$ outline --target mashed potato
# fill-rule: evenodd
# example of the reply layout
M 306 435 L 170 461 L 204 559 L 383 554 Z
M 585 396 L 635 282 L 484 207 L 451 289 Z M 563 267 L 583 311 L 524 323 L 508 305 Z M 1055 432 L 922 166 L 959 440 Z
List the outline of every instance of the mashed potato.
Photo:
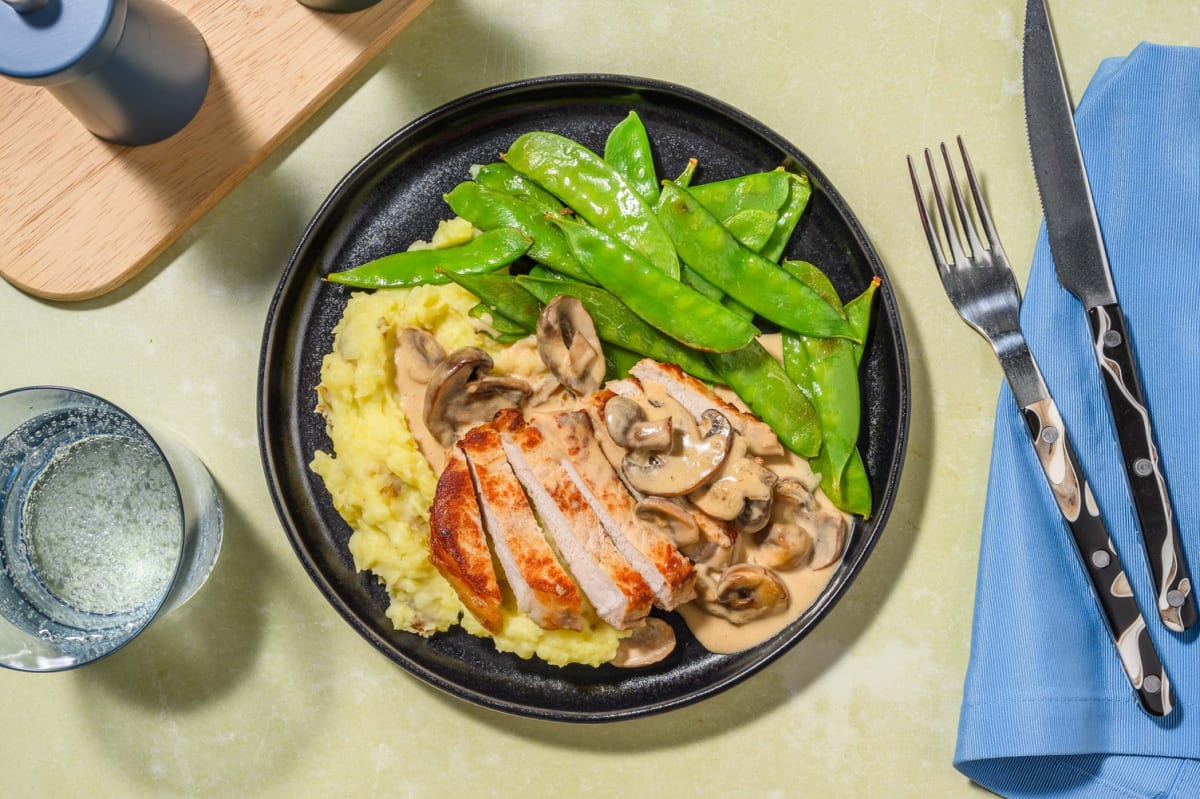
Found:
M 324 359 L 317 411 L 325 417 L 334 452 L 317 452 L 310 466 L 323 480 L 337 510 L 353 530 L 349 546 L 357 569 L 371 572 L 385 585 L 391 601 L 386 613 L 396 629 L 428 636 L 458 624 L 474 635 L 494 638 L 496 648 L 527 658 L 536 656 L 554 665 L 577 663 L 598 665 L 612 658 L 623 635 L 588 612 L 589 626 L 583 631 L 544 631 L 516 609 L 511 593 L 505 588 L 505 622 L 499 634 L 492 637 L 465 608 L 428 558 L 429 514 L 437 478 L 420 452 L 396 396 L 392 358 L 397 330 L 414 327 L 431 331 L 448 352 L 463 346 L 478 346 L 496 355 L 496 372 L 528 373 L 537 349 L 518 345 L 502 352 L 497 344 L 476 330 L 477 321 L 467 315 L 476 298 L 455 285 L 353 293 L 336 328 L 333 349 Z M 434 237 L 434 247 L 455 240 L 463 231 L 448 227 Z

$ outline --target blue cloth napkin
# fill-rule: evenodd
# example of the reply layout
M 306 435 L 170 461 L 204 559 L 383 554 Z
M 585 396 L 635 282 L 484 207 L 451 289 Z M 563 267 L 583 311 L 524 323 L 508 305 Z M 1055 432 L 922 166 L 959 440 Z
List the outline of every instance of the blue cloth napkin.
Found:
M 1174 634 L 1157 622 L 1153 590 L 1084 311 L 1057 282 L 1044 225 L 1036 245 L 1021 316 L 1027 338 L 1066 423 L 1172 683 L 1177 707 L 1160 721 L 1143 714 L 1127 682 L 1007 387 L 1000 394 L 983 530 L 970 661 L 964 689 L 955 766 L 974 781 L 1005 797 L 1200 798 L 1200 647 L 1195 630 Z M 1200 345 L 1200 193 L 1200 49 L 1141 44 L 1127 57 L 1103 61 L 1076 109 L 1076 123 L 1117 290 L 1128 321 L 1187 558 L 1194 577 L 1200 577 Z

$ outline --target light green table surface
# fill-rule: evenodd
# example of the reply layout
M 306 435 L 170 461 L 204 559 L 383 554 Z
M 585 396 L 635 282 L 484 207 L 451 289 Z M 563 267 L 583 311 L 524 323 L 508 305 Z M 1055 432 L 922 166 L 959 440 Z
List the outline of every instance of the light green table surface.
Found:
M 958 320 L 941 291 L 916 219 L 903 156 L 962 133 L 969 143 L 1009 255 L 1023 278 L 1041 216 L 1026 147 L 1020 75 L 1023 5 L 1015 0 L 776 2 L 597 2 L 593 0 L 437 0 L 346 88 L 140 277 L 110 296 L 81 304 L 47 304 L 0 283 L 4 337 L 0 388 L 46 382 L 84 387 L 179 430 L 211 467 L 223 495 L 227 539 L 214 577 L 190 604 L 109 660 L 79 671 L 47 675 L 0 672 L 0 791 L 6 796 L 420 797 L 431 796 L 928 797 L 983 796 L 950 766 L 969 646 L 978 541 L 999 371 L 987 347 Z M 884 261 L 902 309 L 912 374 L 912 422 L 900 495 L 885 534 L 851 590 L 812 635 L 759 675 L 708 701 L 661 716 L 610 725 L 571 726 L 504 716 L 440 694 L 388 661 L 345 624 L 304 574 L 275 516 L 260 466 L 255 409 L 259 344 L 269 301 L 303 227 L 341 175 L 395 129 L 446 101 L 494 83 L 563 72 L 616 72 L 683 83 L 742 109 L 793 142 L 819 164 L 856 211 Z M 1171 0 L 1059 1 L 1052 7 L 1070 85 L 1077 99 L 1101 58 L 1125 54 L 1140 41 L 1200 44 L 1200 3 Z

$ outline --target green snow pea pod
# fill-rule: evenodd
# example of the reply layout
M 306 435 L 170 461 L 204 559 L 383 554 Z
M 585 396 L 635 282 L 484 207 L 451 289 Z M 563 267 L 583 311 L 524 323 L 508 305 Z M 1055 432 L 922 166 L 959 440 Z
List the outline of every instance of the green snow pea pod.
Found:
M 605 341 L 603 349 L 606 365 L 606 380 L 621 379 L 628 377 L 632 367 L 642 360 L 643 356 L 630 350 Z
M 688 191 L 717 218 L 724 220 L 742 211 L 751 210 L 765 211 L 772 214 L 772 220 L 788 200 L 790 188 L 788 178 L 782 169 L 766 172 L 756 172 L 724 180 L 691 186 Z
M 832 502 L 841 510 L 861 516 L 865 519 L 870 517 L 872 509 L 872 488 L 860 452 L 856 449 L 851 454 L 850 458 L 841 473 L 832 479 L 825 476 L 832 469 L 824 450 L 814 459 L 810 461 L 810 466 L 822 476 L 820 485 Z
M 517 284 L 511 275 L 495 273 L 473 275 L 447 272 L 449 278 L 476 296 L 485 307 L 495 316 L 503 317 L 527 333 L 535 330 L 542 306 L 534 296 Z
M 604 160 L 625 177 L 628 182 L 649 205 L 653 206 L 658 201 L 659 187 L 650 142 L 644 125 L 635 111 L 630 111 L 627 116 L 610 131 L 604 150 Z
M 870 512 L 870 486 L 866 481 L 857 447 L 860 423 L 860 395 L 855 352 L 860 346 L 846 339 L 814 339 L 785 332 L 783 336 L 784 371 L 811 401 L 816 410 L 821 426 L 821 446 L 817 457 L 811 461 L 812 468 L 820 474 L 820 484 L 835 505 L 845 511 L 865 516 Z
M 746 209 L 735 213 L 723 219 L 722 224 L 738 241 L 748 248 L 757 252 L 768 242 L 775 229 L 776 222 L 778 217 L 778 213 L 757 209 Z
M 467 243 L 447 248 L 405 251 L 388 255 L 348 270 L 331 273 L 326 280 L 357 288 L 376 288 L 409 287 L 428 284 L 444 284 L 450 282 L 449 278 L 437 270 L 441 268 L 459 273 L 478 273 L 494 271 L 512 263 L 529 249 L 531 242 L 528 236 L 513 228 L 500 228 L 484 233 Z
M 753 320 L 754 312 L 726 295 L 718 288 L 710 283 L 697 272 L 689 267 L 686 263 L 681 263 L 681 277 L 682 281 L 710 299 L 721 303 L 736 314 L 749 321 Z
M 534 206 L 514 196 L 484 186 L 472 181 L 464 181 L 443 197 L 455 214 L 469 221 L 482 230 L 489 231 L 506 228 L 516 229 L 532 240 L 527 252 L 530 258 L 576 279 L 594 282 L 573 256 L 561 231 L 549 221 L 546 214 Z
M 847 320 L 856 333 L 856 337 L 860 338 L 864 343 L 856 346 L 854 351 L 856 364 L 860 363 L 863 356 L 865 343 L 869 330 L 873 298 L 881 283 L 880 278 L 876 276 L 862 293 L 847 303 L 844 308 L 847 316 Z
M 768 424 L 787 448 L 804 457 L 813 458 L 821 449 L 822 433 L 819 418 L 811 402 L 795 385 L 775 358 L 759 342 L 755 341 L 737 352 L 719 354 L 710 352 L 708 359 L 723 379 L 747 405 L 752 412 Z
M 690 186 L 699 161 L 695 158 L 690 158 L 682 173 L 677 177 L 675 182 L 680 185 L 686 187 Z
M 528 178 L 518 173 L 508 164 L 501 162 L 494 162 L 480 167 L 474 171 L 473 178 L 478 184 L 495 191 L 506 193 L 531 205 L 545 213 L 562 213 L 565 207 L 558 199 Z
M 692 180 L 699 161 L 695 158 L 690 158 L 682 173 L 674 180 L 678 185 L 686 187 L 690 186 Z M 658 200 L 654 206 L 654 211 L 657 216 L 662 204 L 662 197 L 660 192 Z
M 471 308 L 468 313 L 471 317 L 479 319 L 490 329 L 486 332 L 494 339 L 502 343 L 511 343 L 529 335 L 531 331 L 526 330 L 516 323 L 495 313 L 485 304 L 481 302 Z
M 599 337 L 602 341 L 662 362 L 676 364 L 684 371 L 706 382 L 720 382 L 720 376 L 712 367 L 702 353 L 688 348 L 654 328 L 637 316 L 615 296 L 604 289 L 576 281 L 560 279 L 541 279 L 528 276 L 518 276 L 515 281 L 543 303 L 548 303 L 557 296 L 564 294 L 578 298 L 592 317 Z
M 817 410 L 822 427 L 824 444 L 837 474 L 841 473 L 857 444 L 859 434 L 861 405 L 857 365 L 853 351 L 855 343 L 842 339 L 818 339 L 806 338 L 803 342 L 808 354 L 807 381 L 799 386 L 809 397 Z
M 781 266 L 790 274 L 807 285 L 825 300 L 828 304 L 845 312 L 839 295 L 826 274 L 811 262 L 786 259 L 781 262 Z
M 743 246 L 685 189 L 667 181 L 663 189 L 664 202 L 659 214 L 678 250 L 680 258 L 718 288 L 758 314 L 786 329 L 812 336 L 853 338 L 854 334 L 840 308 L 833 307 L 811 288 L 772 262 Z
M 681 280 L 708 298 L 718 302 L 722 301 L 725 297 L 724 292 L 709 282 L 701 275 L 685 263 L 681 263 Z
M 563 231 L 575 257 L 600 285 L 613 293 L 638 316 L 659 330 L 691 348 L 707 351 L 728 352 L 745 347 L 759 332 L 751 323 L 677 279 L 659 270 L 618 239 L 596 228 L 568 220 L 555 220 Z
M 547 280 L 557 280 L 561 281 L 573 279 L 561 273 L 552 270 L 540 264 L 535 264 L 528 272 L 528 277 Z
M 657 268 L 675 279 L 679 278 L 679 265 L 674 246 L 651 207 L 618 171 L 589 149 L 565 137 L 551 133 L 534 131 L 518 137 L 503 156 L 505 162 L 558 197 L 581 218 L 623 242 Z
M 790 189 L 788 199 L 780 211 L 774 232 L 760 253 L 770 261 L 778 262 L 786 246 L 792 235 L 800 217 L 811 199 L 812 187 L 807 175 L 789 172 L 785 172 L 788 178 Z

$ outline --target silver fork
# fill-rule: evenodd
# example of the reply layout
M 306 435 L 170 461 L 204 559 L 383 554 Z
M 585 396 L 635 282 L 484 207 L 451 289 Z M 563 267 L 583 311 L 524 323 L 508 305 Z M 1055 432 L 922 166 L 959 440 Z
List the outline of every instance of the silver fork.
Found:
M 948 207 L 930 149 L 924 152 L 942 232 L 949 249 L 950 259 L 945 256 L 911 156 L 906 159 L 921 221 L 946 294 L 962 318 L 993 346 L 1025 422 L 1040 464 L 1060 512 L 1068 528 L 1123 667 L 1144 710 L 1155 716 L 1167 715 L 1172 707 L 1170 686 L 1125 573 L 1065 429 L 1063 421 L 1023 335 L 1019 321 L 1020 294 L 982 194 L 961 136 L 957 140 L 974 208 L 987 242 L 982 241 L 964 198 L 947 145 L 940 146 L 954 203 L 953 208 Z M 956 228 L 966 235 L 965 247 Z

